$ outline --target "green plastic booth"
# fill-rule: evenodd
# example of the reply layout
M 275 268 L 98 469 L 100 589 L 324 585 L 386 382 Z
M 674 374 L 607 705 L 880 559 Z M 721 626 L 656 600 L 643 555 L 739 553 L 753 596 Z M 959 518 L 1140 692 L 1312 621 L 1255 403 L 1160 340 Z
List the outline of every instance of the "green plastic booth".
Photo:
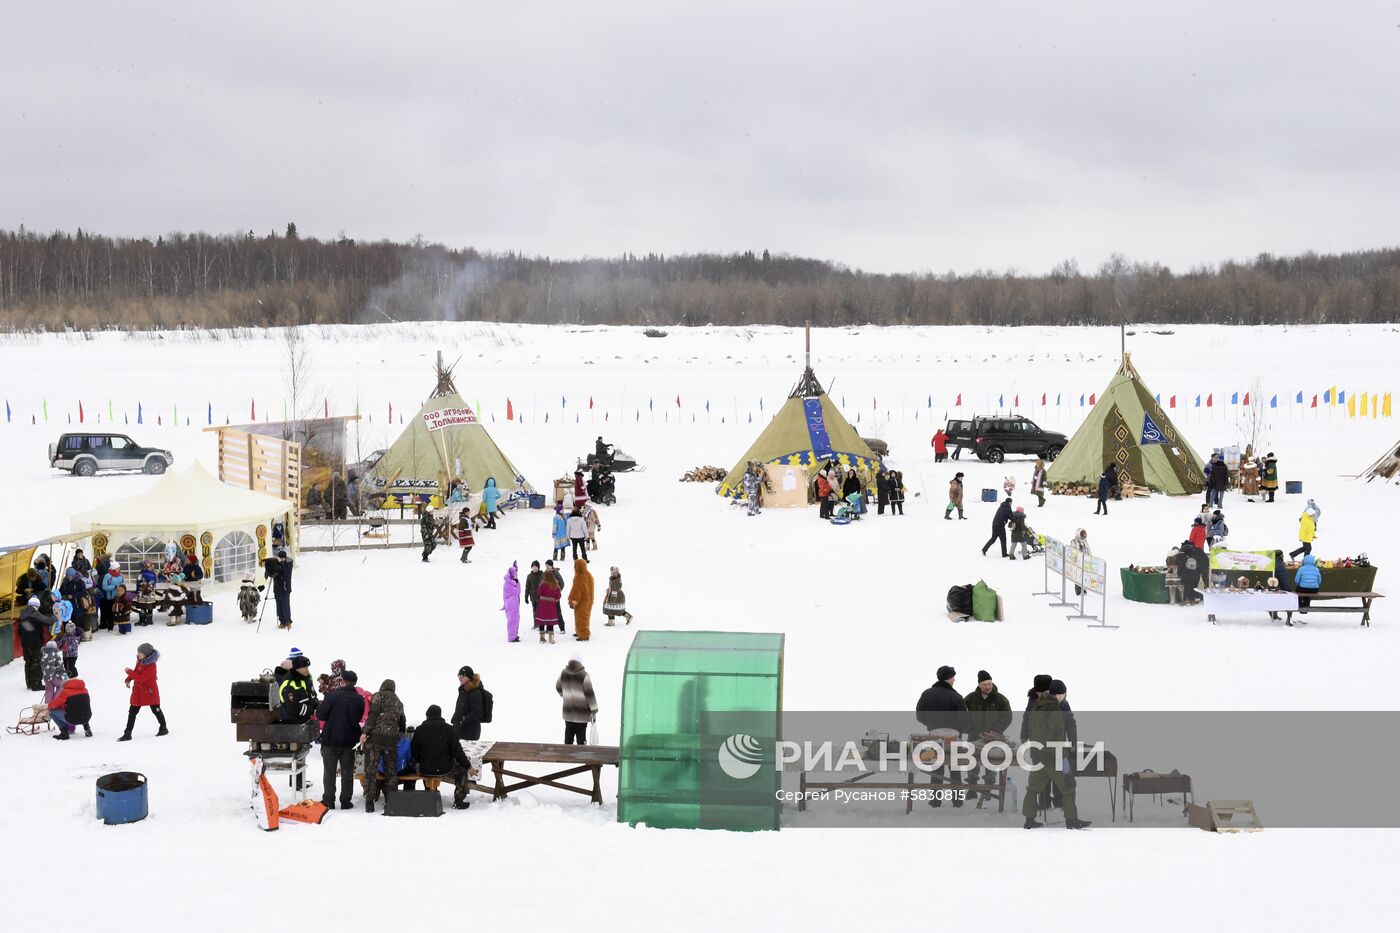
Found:
M 743 830 L 778 829 L 780 774 L 772 765 L 774 744 L 780 737 L 783 679 L 784 634 L 701 631 L 638 631 L 628 653 L 623 680 L 618 807 L 618 821 L 655 827 Z

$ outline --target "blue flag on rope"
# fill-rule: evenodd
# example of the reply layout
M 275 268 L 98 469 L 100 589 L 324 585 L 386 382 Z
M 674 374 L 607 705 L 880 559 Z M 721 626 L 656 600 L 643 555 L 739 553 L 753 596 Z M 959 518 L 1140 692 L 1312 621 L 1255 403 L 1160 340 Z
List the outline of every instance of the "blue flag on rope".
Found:
M 143 417 L 142 406 L 140 402 L 138 402 L 138 419 L 137 423 L 142 425 L 143 421 Z
M 1278 397 L 1276 394 L 1272 396 L 1270 403 L 1270 408 L 1276 409 L 1278 406 Z
M 1296 395 L 1295 402 L 1298 404 L 1303 404 L 1303 391 L 1299 390 Z
M 1231 404 L 1238 405 L 1239 403 L 1239 397 L 1238 392 L 1233 392 L 1231 399 Z
M 1198 394 L 1195 398 L 1195 407 L 1201 407 L 1201 396 Z

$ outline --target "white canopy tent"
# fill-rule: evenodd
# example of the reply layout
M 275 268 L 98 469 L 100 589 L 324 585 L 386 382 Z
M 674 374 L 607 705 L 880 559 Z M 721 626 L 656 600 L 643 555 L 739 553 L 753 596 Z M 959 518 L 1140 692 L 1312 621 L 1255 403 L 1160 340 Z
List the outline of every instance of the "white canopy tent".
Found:
M 223 582 L 253 569 L 269 556 L 272 521 L 280 521 L 289 528 L 294 503 L 277 497 L 224 484 L 196 462 L 182 472 L 164 474 L 148 491 L 76 515 L 71 518 L 73 531 L 92 533 L 94 556 L 111 551 L 125 565 L 148 559 L 172 540 L 185 552 L 197 550 L 207 577 Z

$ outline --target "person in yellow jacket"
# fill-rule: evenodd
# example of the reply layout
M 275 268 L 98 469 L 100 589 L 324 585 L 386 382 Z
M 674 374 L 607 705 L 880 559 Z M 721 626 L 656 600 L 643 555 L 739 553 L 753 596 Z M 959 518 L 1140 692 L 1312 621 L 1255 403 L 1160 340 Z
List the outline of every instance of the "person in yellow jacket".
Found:
M 1301 554 L 1311 554 L 1312 546 L 1316 533 L 1316 522 L 1312 513 L 1305 510 L 1300 517 L 1299 535 L 1300 547 L 1290 552 L 1290 557 L 1295 558 Z
M 575 560 L 575 574 L 568 597 L 568 605 L 575 613 L 575 636 L 580 641 L 588 641 L 590 634 L 590 615 L 594 600 L 594 580 L 588 569 L 588 561 L 581 558 Z

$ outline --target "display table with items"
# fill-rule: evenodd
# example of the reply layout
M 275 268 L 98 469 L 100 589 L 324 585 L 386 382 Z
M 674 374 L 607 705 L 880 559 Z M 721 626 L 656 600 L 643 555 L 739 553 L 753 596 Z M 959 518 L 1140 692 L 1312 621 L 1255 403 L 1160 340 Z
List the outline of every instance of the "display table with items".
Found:
M 1156 568 L 1142 568 L 1127 567 L 1119 569 L 1124 598 L 1130 601 L 1153 604 L 1169 604 L 1169 596 L 1166 584 L 1166 575 L 1164 571 Z
M 958 807 L 965 800 L 975 800 L 979 810 L 985 802 L 996 800 L 998 814 L 1005 812 L 1008 772 L 1018 743 L 1010 739 L 1000 739 L 987 751 L 987 741 L 979 739 L 974 743 L 979 760 L 986 752 L 988 764 L 1007 765 L 998 771 L 995 784 L 954 781 L 946 766 L 929 773 L 930 783 L 927 789 L 916 786 L 916 778 L 925 772 L 909 762 L 899 780 L 871 781 L 866 779 L 884 774 L 880 770 L 862 770 L 849 777 L 830 779 L 814 779 L 808 775 L 832 775 L 831 771 L 799 771 L 797 811 L 804 812 L 810 799 L 818 799 L 811 792 L 845 789 L 858 784 L 867 788 L 896 788 L 899 792 L 893 799 L 904 802 L 906 814 L 912 814 L 916 800 L 936 805 L 946 800 Z M 951 756 L 953 742 L 958 741 L 959 735 L 954 729 L 937 729 L 930 733 L 910 735 L 908 749 L 916 749 L 920 744 L 935 743 L 944 746 L 944 759 Z M 877 743 L 892 744 L 887 737 L 872 739 L 867 737 L 861 744 L 866 760 L 875 760 L 883 754 Z M 921 753 L 925 766 L 935 760 L 935 750 L 924 749 Z M 965 799 L 950 796 L 963 791 Z
M 1363 555 L 1360 559 L 1318 560 L 1317 565 L 1322 574 L 1321 593 L 1360 593 L 1374 590 L 1378 567 L 1368 563 Z M 1282 587 L 1293 589 L 1293 576 L 1300 565 L 1297 561 L 1287 561 L 1285 565 L 1286 580 L 1279 580 Z
M 1207 613 L 1209 621 L 1214 624 L 1218 614 L 1241 614 L 1265 611 L 1271 619 L 1277 619 L 1279 613 L 1295 612 L 1299 608 L 1298 595 L 1290 592 L 1259 590 L 1233 590 L 1210 589 L 1202 591 L 1203 607 Z

